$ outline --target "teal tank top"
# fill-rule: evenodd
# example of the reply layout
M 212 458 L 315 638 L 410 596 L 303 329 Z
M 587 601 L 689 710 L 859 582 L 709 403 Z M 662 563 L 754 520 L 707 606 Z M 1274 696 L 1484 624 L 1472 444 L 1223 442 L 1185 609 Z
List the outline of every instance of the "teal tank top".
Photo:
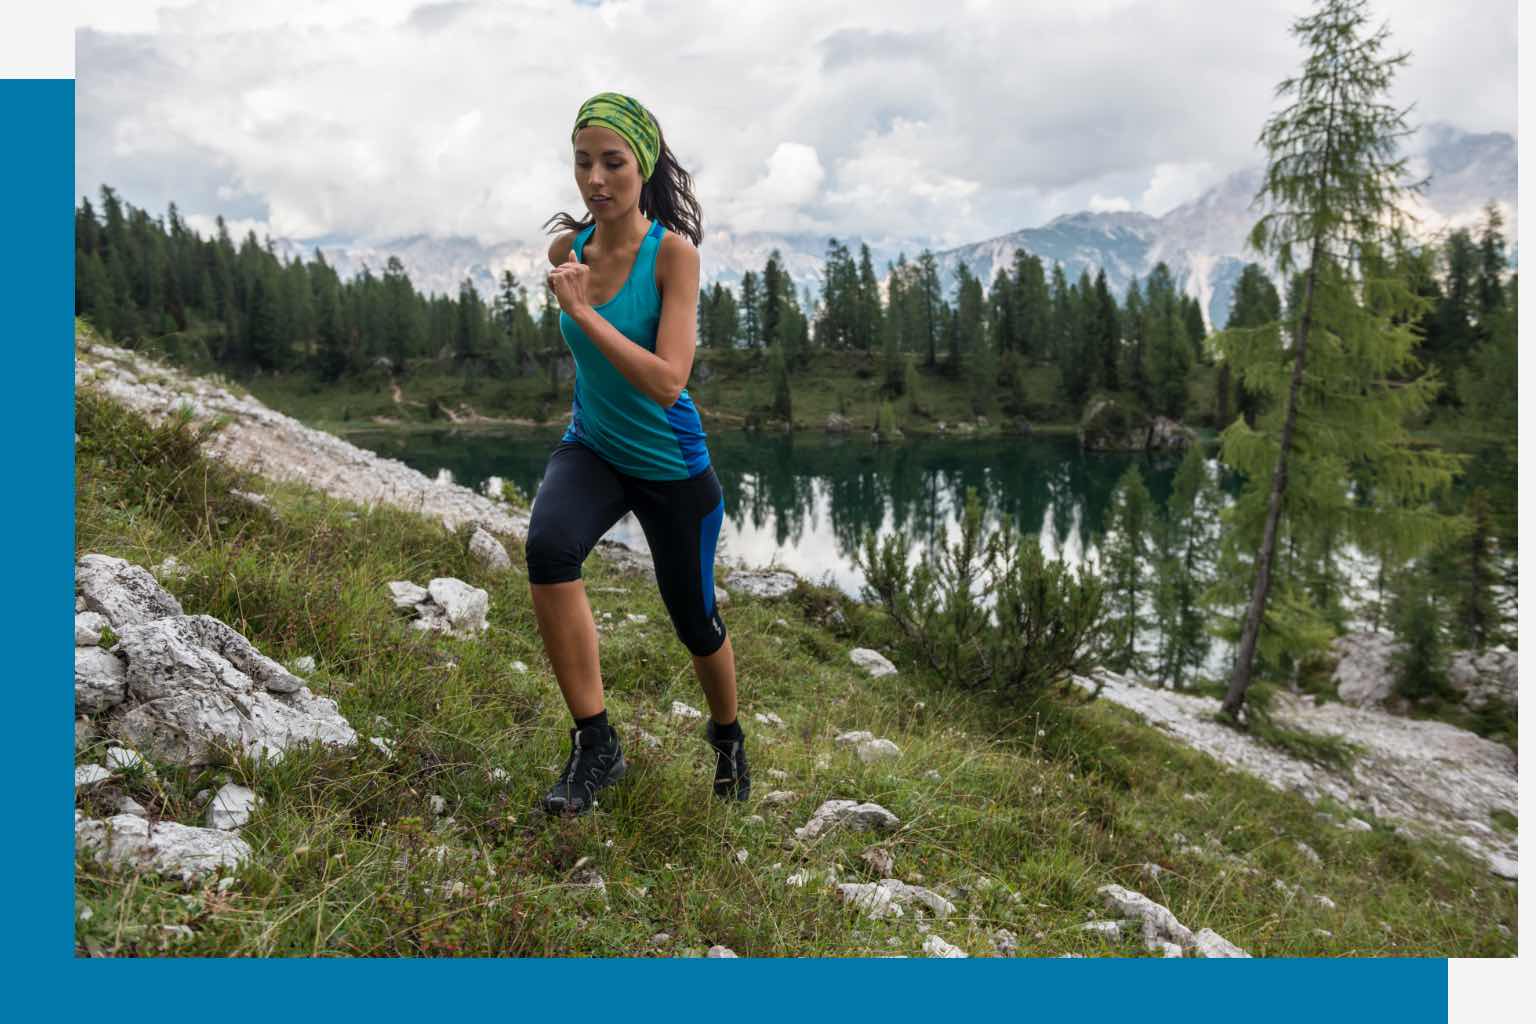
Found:
M 648 480 L 687 479 L 711 466 L 700 417 L 686 387 L 671 408 L 666 408 L 639 390 L 615 368 L 573 319 L 562 311 L 559 320 L 561 332 L 575 360 L 575 385 L 570 422 L 561 440 L 587 445 L 622 473 Z M 614 297 L 594 309 L 631 341 L 654 353 L 662 301 L 655 279 L 655 262 L 665 228 L 653 218 L 626 282 Z M 579 261 L 596 224 L 579 232 L 572 249 Z

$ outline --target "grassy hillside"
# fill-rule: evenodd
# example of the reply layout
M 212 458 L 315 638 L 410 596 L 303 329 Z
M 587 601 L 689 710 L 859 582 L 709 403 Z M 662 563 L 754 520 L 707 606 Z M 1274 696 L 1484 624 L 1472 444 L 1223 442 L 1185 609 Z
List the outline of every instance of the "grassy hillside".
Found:
M 632 774 L 584 821 L 544 821 L 530 811 L 566 755 L 568 718 L 541 650 L 518 542 L 505 537 L 514 571 L 494 577 L 468 557 L 465 537 L 402 511 L 350 507 L 308 490 L 247 479 L 201 457 L 187 425 L 154 426 L 83 388 L 77 403 L 77 554 L 102 551 L 150 568 L 174 554 L 192 573 L 166 583 L 188 612 L 218 616 L 279 660 L 315 656 L 314 691 L 333 698 L 361 734 L 393 740 L 393 758 L 373 748 L 292 753 L 279 764 L 125 774 L 78 798 L 87 815 L 110 814 L 125 794 L 159 817 L 200 824 L 198 793 L 224 775 L 255 788 L 263 803 L 242 833 L 256 855 L 231 889 L 186 892 L 169 883 L 77 862 L 77 949 L 81 954 L 366 955 L 674 955 L 723 944 L 743 955 L 920 955 L 925 928 L 977 956 L 992 953 L 997 928 L 1014 933 L 1020 955 L 1144 955 L 1136 937 L 1115 943 L 1078 926 L 1105 913 L 1095 888 L 1115 881 L 1164 903 L 1192 928 L 1210 927 L 1256 955 L 1514 955 L 1517 891 L 1449 844 L 1410 841 L 1386 828 L 1363 834 L 1328 825 L 1306 801 L 1222 768 L 1108 705 L 1015 704 L 995 694 L 957 691 L 913 665 L 884 616 L 805 583 L 781 600 L 734 597 L 722 612 L 734 642 L 756 791 L 749 806 L 723 806 L 708 795 L 713 764 L 698 724 L 668 717 L 670 702 L 704 703 L 654 586 L 592 556 L 584 569 L 595 612 L 613 614 L 600 642 L 609 709 L 626 745 Z M 903 822 L 882 844 L 893 854 L 895 876 L 950 893 L 960 911 L 948 920 L 871 919 L 843 904 L 822 876 L 862 882 L 880 877 L 859 856 L 878 837 L 837 831 L 810 845 L 788 842 L 821 801 L 839 797 L 879 802 Z M 470 642 L 414 632 L 393 610 L 385 582 L 453 575 L 490 591 L 490 631 Z M 861 728 L 899 744 L 900 759 L 867 766 L 831 738 Z M 848 661 L 852 646 L 883 649 L 902 671 L 874 681 Z M 271 512 L 230 495 L 235 487 L 267 492 Z M 1281 890 L 1276 879 L 1335 901 L 1336 910 Z M 606 893 L 570 883 L 588 867 L 602 873 Z M 798 794 L 782 806 L 761 802 L 775 788 Z M 781 715 L 784 729 L 755 724 L 756 711 Z M 801 868 L 818 876 L 801 889 L 784 881 Z M 843 608 L 845 625 L 821 626 L 832 604 Z M 101 742 L 80 751 L 77 762 L 100 762 Z M 654 750 L 639 741 L 640 728 L 660 739 Z M 650 621 L 619 625 L 633 611 Z

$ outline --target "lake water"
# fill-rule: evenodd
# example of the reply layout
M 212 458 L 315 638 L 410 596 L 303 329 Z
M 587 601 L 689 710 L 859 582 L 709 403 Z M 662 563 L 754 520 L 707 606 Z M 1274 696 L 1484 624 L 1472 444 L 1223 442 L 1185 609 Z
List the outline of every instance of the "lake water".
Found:
M 709 437 L 710 456 L 724 493 L 725 510 L 717 556 L 720 565 L 781 566 L 813 581 L 834 586 L 858 601 L 863 578 L 852 557 L 866 529 L 882 537 L 902 528 L 913 538 L 912 563 L 936 538 L 958 539 L 966 487 L 976 487 L 990 527 L 1008 515 L 1022 533 L 1037 534 L 1043 555 L 1097 568 L 1108 504 L 1117 481 L 1131 464 L 1138 464 L 1156 508 L 1165 507 L 1181 456 L 1082 452 L 1074 436 L 1053 435 L 1030 438 L 917 440 L 890 446 L 873 445 L 866 434 L 754 434 L 724 430 Z M 480 490 L 492 476 L 511 481 L 533 498 L 563 426 L 546 430 L 490 431 L 448 428 L 438 431 L 356 431 L 347 439 L 424 472 Z M 1372 595 L 1375 567 L 1351 547 L 1342 553 L 1345 570 L 1366 597 Z M 1208 469 L 1229 501 L 1238 493 L 1239 479 L 1219 463 L 1214 440 L 1203 445 Z M 604 536 L 643 551 L 648 549 L 638 521 L 630 513 Z M 1218 674 L 1231 657 L 1230 646 L 1215 638 L 1203 671 Z M 1137 647 L 1151 650 L 1156 638 L 1144 636 Z M 1470 475 L 1480 483 L 1489 471 L 1485 468 Z
M 1109 499 L 1119 476 L 1136 461 L 1157 506 L 1165 505 L 1180 458 L 1122 453 L 1082 453 L 1074 437 L 918 441 L 877 447 L 865 435 L 755 434 L 729 430 L 709 437 L 710 456 L 724 493 L 725 514 L 718 551 L 721 564 L 779 565 L 811 580 L 834 585 L 857 600 L 862 578 L 851 557 L 866 529 L 880 536 L 905 528 L 917 547 L 941 537 L 958 538 L 966 487 L 976 487 L 989 525 L 1008 515 L 1022 532 L 1039 534 L 1042 551 L 1076 566 L 1086 558 L 1095 565 Z M 431 432 L 358 431 L 347 439 L 437 478 L 446 470 L 453 481 L 479 490 L 491 476 L 511 481 L 532 498 L 560 431 L 487 432 L 449 429 Z M 644 535 L 633 515 L 626 515 L 604 536 L 646 551 Z M 1237 482 L 1224 473 L 1225 489 L 1235 495 Z M 1213 456 L 1207 464 L 1214 475 L 1219 467 Z

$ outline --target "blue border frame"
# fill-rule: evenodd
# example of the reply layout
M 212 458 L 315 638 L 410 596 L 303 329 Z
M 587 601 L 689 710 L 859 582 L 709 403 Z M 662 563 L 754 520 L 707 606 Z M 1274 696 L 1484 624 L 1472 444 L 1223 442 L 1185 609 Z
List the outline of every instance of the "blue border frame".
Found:
M 1187 961 L 1081 959 L 932 961 L 928 960 L 741 960 L 717 964 L 691 960 L 401 962 L 335 961 L 322 968 L 279 965 L 239 967 L 235 961 L 161 960 L 129 968 L 118 962 L 74 957 L 72 820 L 64 817 L 73 746 L 71 690 L 48 677 L 65 673 L 66 625 L 46 615 L 41 642 L 22 644 L 22 663 L 11 676 L 13 694 L 36 729 L 15 729 L 8 752 L 12 799 L 23 806 L 11 821 L 45 823 L 8 844 L 12 901 L 22 910 L 9 924 L 13 969 L 34 961 L 26 975 L 40 989 L 51 973 L 79 970 L 95 984 L 112 983 L 103 972 L 175 972 L 182 983 L 212 971 L 233 982 L 242 970 L 281 972 L 283 986 L 271 999 L 289 1013 L 308 1001 L 332 1018 L 340 1007 L 372 1016 L 480 1008 L 514 1016 L 528 1009 L 568 1010 L 580 993 L 586 1010 L 648 1020 L 712 1010 L 733 1019 L 774 1021 L 829 1012 L 932 1021 L 982 1007 L 1014 1018 L 1061 1012 L 1076 1020 L 1123 1018 L 1151 1002 L 1184 1019 L 1237 1018 L 1245 1024 L 1292 1024 L 1303 1012 L 1311 1020 L 1391 1019 L 1397 1024 L 1446 1020 L 1447 970 L 1444 959 Z M 0 175 L 11 229 L 0 262 L 12 356 L 23 366 L 23 385 L 12 389 L 25 442 L 13 447 L 13 497 L 25 486 L 40 493 L 11 529 L 15 579 L 29 581 L 44 608 L 73 608 L 73 220 L 73 80 L 0 80 L 0 105 L 9 145 Z M 238 1005 L 221 1005 L 220 1017 L 269 1017 L 267 1001 L 249 992 Z M 72 1003 L 82 993 L 54 984 L 49 991 Z M 30 765 L 47 765 L 33 785 Z

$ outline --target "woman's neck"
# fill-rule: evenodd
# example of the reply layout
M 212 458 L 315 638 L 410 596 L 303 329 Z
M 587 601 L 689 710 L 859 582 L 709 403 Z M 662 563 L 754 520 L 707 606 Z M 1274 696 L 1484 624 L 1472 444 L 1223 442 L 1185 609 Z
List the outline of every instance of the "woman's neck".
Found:
M 632 215 L 621 223 L 598 222 L 594 232 L 594 240 L 602 253 L 621 252 L 638 247 L 650 227 L 650 220 L 638 211 L 638 206 Z

